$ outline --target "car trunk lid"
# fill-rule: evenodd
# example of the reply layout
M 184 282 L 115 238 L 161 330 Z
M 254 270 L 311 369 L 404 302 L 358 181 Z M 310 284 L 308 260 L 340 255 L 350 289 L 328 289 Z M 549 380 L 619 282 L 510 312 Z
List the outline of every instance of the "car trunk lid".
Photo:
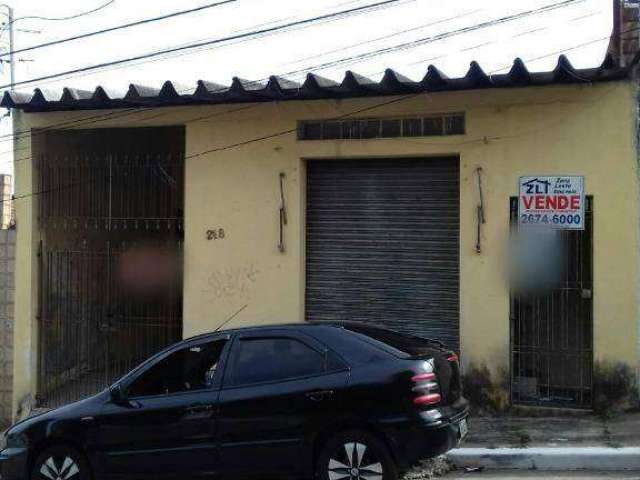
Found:
M 401 333 L 390 330 L 357 323 L 344 323 L 344 328 L 358 334 L 366 336 L 369 340 L 377 343 L 386 350 L 398 357 L 408 360 L 413 363 L 412 391 L 414 395 L 414 404 L 418 405 L 427 406 L 438 404 L 443 405 L 450 405 L 459 399 L 462 395 L 460 372 L 458 355 L 439 341 Z M 427 397 L 436 393 L 440 396 L 439 400 L 436 396 Z M 431 384 L 437 384 L 437 388 Z M 426 364 L 431 363 L 431 367 Z

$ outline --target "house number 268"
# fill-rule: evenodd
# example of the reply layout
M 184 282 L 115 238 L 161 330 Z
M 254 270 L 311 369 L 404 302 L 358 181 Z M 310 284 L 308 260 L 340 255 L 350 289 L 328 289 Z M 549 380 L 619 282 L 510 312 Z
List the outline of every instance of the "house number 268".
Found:
M 213 240 L 224 239 L 225 237 L 225 231 L 222 227 L 217 229 L 211 229 L 206 231 L 206 236 L 207 240 Z

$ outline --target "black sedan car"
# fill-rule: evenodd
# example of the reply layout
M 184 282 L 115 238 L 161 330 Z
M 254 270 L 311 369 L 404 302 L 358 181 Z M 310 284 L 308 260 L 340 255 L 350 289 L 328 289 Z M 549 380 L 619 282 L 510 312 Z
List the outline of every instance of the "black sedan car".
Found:
M 454 448 L 466 434 L 467 403 L 461 394 L 457 355 L 436 342 L 359 324 L 343 323 L 339 324 L 303 324 L 248 328 L 202 335 L 171 346 L 136 368 L 107 390 L 90 398 L 25 420 L 8 429 L 0 459 L 2 480 L 82 480 L 110 478 L 179 477 L 210 475 L 271 478 L 290 477 L 330 480 L 395 480 L 401 472 L 419 460 Z

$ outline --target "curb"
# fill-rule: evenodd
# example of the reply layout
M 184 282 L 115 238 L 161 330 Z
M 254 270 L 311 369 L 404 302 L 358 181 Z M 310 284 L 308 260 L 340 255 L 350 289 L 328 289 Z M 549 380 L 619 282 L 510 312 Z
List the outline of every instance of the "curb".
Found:
M 584 470 L 591 471 L 619 471 L 640 470 L 640 447 L 610 448 L 598 447 L 537 448 L 499 448 L 495 449 L 477 448 L 461 448 L 452 450 L 446 454 L 456 467 L 481 467 L 493 469 L 541 470 L 550 471 Z

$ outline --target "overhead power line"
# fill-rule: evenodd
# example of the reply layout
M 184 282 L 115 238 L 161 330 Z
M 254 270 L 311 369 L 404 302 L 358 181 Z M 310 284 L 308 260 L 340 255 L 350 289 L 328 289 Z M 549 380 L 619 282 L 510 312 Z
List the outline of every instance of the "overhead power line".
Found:
M 8 28 L 12 25 L 21 20 L 31 20 L 54 21 L 65 21 L 82 17 L 99 11 L 104 9 L 113 4 L 117 0 L 111 0 L 93 9 L 75 14 L 67 16 L 61 17 L 48 17 L 33 15 L 20 17 L 13 19 L 3 26 L 1 31 L 0 29 L 0 34 L 4 32 Z
M 186 158 L 198 157 L 203 155 L 231 149 L 260 141 L 278 137 L 291 133 L 296 132 L 298 128 L 293 128 L 264 136 L 237 143 L 211 149 L 189 155 Z M 143 113 L 147 111 L 158 110 L 157 107 L 147 107 L 142 109 L 130 109 L 136 111 L 122 111 L 110 112 L 101 118 L 94 118 L 101 116 L 96 116 L 72 121 L 75 123 L 85 121 L 84 125 L 91 123 L 96 123 L 110 119 L 116 114 L 120 114 L 118 118 L 127 116 L 138 113 Z M 609 40 L 612 36 L 610 35 L 571 46 L 561 50 L 557 50 L 543 55 L 524 59 L 525 62 L 530 62 L 554 56 L 605 40 Z M 254 108 L 264 104 L 260 103 L 255 105 L 248 105 L 243 107 L 191 118 L 181 122 L 186 124 L 209 119 L 224 115 Z M 364 109 L 347 113 L 346 116 L 362 112 L 380 106 L 425 94 L 425 92 L 420 92 L 401 97 L 396 97 L 389 102 L 385 102 L 368 107 Z M 30 134 L 42 134 L 55 129 L 58 125 L 54 125 Z M 488 75 L 492 75 L 502 70 L 509 68 L 512 65 L 505 65 L 489 72 Z M 26 161 L 32 159 L 32 155 L 13 160 L 13 164 L 22 161 Z M 621 33 L 626 33 L 640 30 L 640 28 L 633 28 Z M 149 120 L 161 115 L 163 114 L 143 118 L 142 120 Z M 640 55 L 638 59 L 633 64 L 640 60 Z M 12 153 L 10 151 L 1 153 Z
M 124 110 L 118 110 L 101 114 L 94 115 L 87 118 L 71 120 L 50 126 L 37 132 L 39 135 L 58 128 L 76 128 L 85 125 L 97 123 L 114 119 L 126 117 L 130 115 L 136 115 L 143 112 L 152 110 L 156 107 L 134 107 Z M 30 130 L 26 130 L 4 135 L 0 135 L 0 143 L 15 138 L 17 139 L 22 137 L 22 135 L 34 135 Z M 474 26 L 470 26 L 463 29 L 453 31 L 448 33 L 456 32 L 456 34 L 464 33 Z M 545 10 L 549 7 L 548 6 L 540 7 Z M 571 48 L 573 49 L 578 48 L 580 45 Z M 15 161 L 25 160 L 21 158 Z M 567 5 L 567 1 L 562 3 Z M 10 153 L 10 151 L 1 153 Z M 257 79 L 257 82 L 262 81 Z M 587 43 L 593 43 L 593 41 Z M 595 40 L 600 41 L 601 39 Z
M 212 148 L 194 153 L 185 156 L 185 160 L 199 157 L 210 154 L 242 147 L 254 143 L 280 137 L 297 132 L 297 127 L 296 127 L 257 137 L 235 143 Z M 419 92 L 405 95 L 371 105 L 366 107 L 351 111 L 337 117 L 332 117 L 332 119 L 343 119 L 388 105 L 398 103 L 424 94 L 424 92 Z M 81 185 L 85 185 L 92 182 L 78 182 L 50 189 L 15 195 L 9 200 L 0 200 L 0 204 L 8 201 L 24 199 L 44 194 L 76 187 Z M 571 50 L 605 39 L 611 38 L 611 36 L 601 38 L 575 45 L 564 50 L 566 51 Z M 246 106 L 239 109 L 203 116 L 192 120 L 201 120 L 222 114 L 251 108 L 250 106 Z M 551 53 L 526 60 L 530 61 L 556 55 L 560 52 L 558 50 Z M 634 28 L 622 33 L 640 30 L 640 28 Z M 494 139 L 500 139 L 509 138 L 509 136 L 494 137 Z M 486 141 L 485 137 L 473 141 Z M 640 56 L 631 64 L 640 61 Z M 19 160 L 27 160 L 33 157 L 26 157 Z M 503 68 L 490 72 L 491 75 Z M 464 143 L 471 143 L 471 140 Z
M 257 36 L 208 46 L 181 51 L 174 52 L 170 54 L 136 61 L 129 63 L 101 69 L 100 72 L 111 71 L 124 68 L 131 68 L 150 63 L 165 61 L 219 48 L 228 48 L 244 42 L 266 37 L 272 35 L 277 35 L 286 32 L 292 31 L 298 28 L 305 28 L 305 24 L 301 26 L 296 26 L 286 29 L 269 32 Z M 376 12 L 381 10 L 395 7 L 418 1 L 419 0 L 401 0 L 398 2 L 385 5 L 367 10 L 360 11 L 356 11 L 348 15 L 324 19 L 309 26 L 337 21 L 354 16 L 370 12 Z M 70 75 L 68 78 L 76 78 L 94 74 L 95 70 L 74 75 Z M 60 77 L 56 79 L 40 82 L 41 86 L 59 81 Z M 252 29 L 244 29 L 245 30 L 234 31 L 230 33 L 239 33 L 248 31 Z M 275 21 L 267 23 L 270 24 L 278 23 Z M 189 44 L 182 44 L 181 46 L 191 45 Z M 251 28 L 253 29 L 259 28 L 256 26 Z
M 199 152 L 185 156 L 185 160 L 216 152 L 237 148 L 245 145 L 286 135 L 297 131 L 297 128 L 286 130 L 236 143 Z M 68 189 L 83 185 L 92 184 L 96 180 L 85 182 L 77 182 L 62 186 L 28 193 L 15 195 L 9 200 L 0 200 L 0 204 L 8 201 L 28 198 L 44 194 Z M 358 114 L 373 110 L 388 105 L 397 103 L 408 99 L 415 96 L 415 94 L 411 94 L 402 97 L 398 97 L 371 105 L 366 107 L 351 111 L 337 117 L 339 119 L 347 118 L 352 115 Z
M 88 15 L 94 13 L 103 9 L 113 4 L 117 0 L 111 0 L 93 9 L 75 14 L 67 16 L 59 17 L 50 17 L 31 15 L 33 16 L 25 16 L 14 19 L 14 23 L 19 20 L 31 19 L 47 21 L 64 21 L 73 19 Z
M 471 25 L 454 30 L 386 47 L 371 51 L 353 55 L 292 71 L 286 73 L 285 75 L 296 75 L 311 70 L 317 71 L 340 66 L 349 65 L 360 62 L 379 55 L 401 51 L 410 49 L 458 35 L 483 29 L 546 12 L 570 6 L 574 4 L 583 2 L 586 0 L 565 0 L 563 1 L 546 5 L 533 9 Z
M 553 10 L 570 6 L 576 3 L 584 2 L 586 0 L 567 0 L 564 1 L 540 7 L 534 10 L 527 11 L 518 13 L 511 16 L 487 21 L 482 27 L 478 27 L 479 23 L 456 31 L 445 32 L 446 37 L 440 38 L 435 38 L 429 37 L 413 42 L 422 42 L 413 46 L 419 46 L 456 35 L 471 32 L 480 28 L 487 28 L 493 26 L 493 24 L 500 24 L 537 14 Z M 134 60 L 134 63 L 125 66 L 139 65 L 150 62 L 161 61 L 211 49 L 234 44 L 230 43 L 207 45 L 206 42 L 204 48 L 196 49 L 197 47 L 188 51 L 184 51 L 180 48 L 173 49 L 169 55 L 160 54 L 157 58 L 144 58 L 140 61 Z M 282 76 L 296 76 L 311 71 L 323 70 L 332 66 L 332 62 L 327 62 L 322 64 L 309 66 L 288 72 L 281 73 Z M 357 63 L 362 60 L 349 58 L 341 60 L 346 64 L 353 63 Z M 379 55 L 385 53 L 391 53 L 386 51 L 375 51 L 369 52 L 370 57 Z M 107 70 L 121 68 L 125 65 L 117 65 L 112 68 L 107 68 Z M 462 14 L 458 17 L 466 16 L 466 14 Z M 344 48 L 349 48 L 355 45 L 351 45 Z M 318 53 L 317 58 L 323 55 Z M 408 46 L 404 49 L 414 48 Z
M 115 111 L 94 115 L 80 119 L 76 119 L 58 123 L 32 133 L 30 130 L 16 131 L 8 134 L 0 135 L 0 142 L 9 141 L 13 138 L 19 139 L 24 135 L 33 135 L 45 133 L 48 131 L 60 128 L 75 127 L 105 121 L 109 119 L 125 117 L 129 115 L 135 115 L 147 111 L 152 110 L 156 107 L 132 107 L 125 109 L 119 109 Z M 279 21 L 285 21 L 294 17 L 288 17 L 288 18 L 255 25 L 253 29 L 275 23 Z M 361 1 L 362 0 L 351 0 L 348 2 L 344 2 L 334 6 L 338 7 L 343 6 Z M 252 30 L 246 29 L 237 33 L 244 33 Z M 259 80 L 255 80 L 256 82 L 267 81 L 267 78 Z M 333 18 L 328 18 L 328 20 L 335 20 L 340 18 L 335 17 Z M 238 42 L 247 41 L 251 39 L 245 39 Z M 10 152 L 0 152 L 1 154 L 11 153 Z M 398 0 L 403 3 L 408 0 Z M 363 13 L 361 12 L 353 12 L 356 13 Z
M 51 46 L 65 43 L 124 29 L 142 25 L 192 13 L 235 2 L 238 0 L 226 0 L 204 5 L 191 9 L 174 12 L 156 17 L 145 19 L 100 30 L 85 33 L 61 39 L 51 41 L 7 52 L 0 54 L 0 57 L 34 50 Z M 36 18 L 34 17 L 20 17 L 23 18 Z
M 445 18 L 440 19 L 413 27 L 405 29 L 382 36 L 376 37 L 348 45 L 346 45 L 317 54 L 308 56 L 294 60 L 285 63 L 285 65 L 291 65 L 298 64 L 311 59 L 321 57 L 327 56 L 334 53 L 344 52 L 345 50 L 373 43 L 402 35 L 429 27 L 459 19 L 475 14 L 483 10 L 481 9 L 477 9 L 470 11 Z
M 403 50 L 420 46 L 454 36 L 467 33 L 520 19 L 554 10 L 571 6 L 575 4 L 584 2 L 586 0 L 565 0 L 560 2 L 549 4 L 533 9 L 471 25 L 455 30 L 451 30 L 443 33 L 394 46 L 367 52 L 362 54 L 314 65 L 309 65 L 303 68 L 280 73 L 280 76 L 297 78 L 302 77 L 308 72 L 324 70 L 333 66 L 349 65 L 379 55 L 402 49 Z M 451 17 L 398 32 L 393 34 L 346 46 L 342 49 L 337 49 L 290 62 L 294 64 L 307 60 L 320 57 L 350 48 L 399 35 L 427 27 L 431 25 L 464 17 L 475 12 L 460 13 L 457 17 Z M 163 60 L 189 54 L 194 52 L 178 52 L 170 56 L 144 60 L 134 64 L 139 65 L 144 63 Z M 214 45 L 197 51 L 209 50 L 220 45 Z M 360 55 L 366 55 L 366 58 L 360 59 Z
M 243 39 L 251 38 L 278 31 L 291 28 L 320 22 L 327 19 L 345 16 L 354 13 L 381 7 L 401 1 L 402 0 L 386 0 L 349 9 L 313 17 L 276 26 L 214 39 L 179 47 L 175 47 L 157 51 L 111 61 L 47 75 L 17 82 L 13 85 L 20 85 L 27 84 L 99 69 L 106 67 L 124 64 L 144 59 L 151 58 L 176 52 L 186 50 Z M 0 85 L 0 88 L 6 88 L 10 85 Z M 569 1 L 584 1 L 582 0 L 566 0 Z M 227 0 L 228 2 L 237 0 Z
M 191 154 L 184 158 L 194 158 L 213 153 L 241 147 L 250 144 L 286 135 L 297 131 L 297 127 L 235 143 L 213 148 Z M 352 115 L 361 113 L 386 105 L 403 101 L 424 94 L 424 92 L 418 92 L 379 103 L 357 110 L 349 112 L 338 117 L 339 118 L 345 118 Z M 612 38 L 612 35 L 599 38 L 577 44 L 562 50 L 558 50 L 547 54 L 531 58 L 525 59 L 525 61 L 532 61 L 556 55 L 560 53 L 577 49 L 594 43 Z M 189 123 L 203 120 L 230 113 L 252 108 L 254 107 L 250 105 L 222 112 L 216 112 L 210 115 L 206 115 L 193 118 L 186 121 L 183 123 Z M 138 108 L 131 111 L 122 111 L 110 112 L 102 117 L 109 117 L 119 114 L 125 116 L 150 110 L 155 110 L 154 106 L 142 109 Z M 46 190 L 18 195 L 13 197 L 14 200 L 27 198 L 50 192 L 51 190 Z M 20 161 L 32 160 L 32 156 L 26 157 L 14 160 L 14 164 Z M 64 186 L 52 190 L 60 190 L 77 186 L 78 184 Z M 94 119 L 101 116 L 97 115 L 92 117 L 90 123 L 102 121 L 100 118 Z M 490 75 L 509 67 L 505 66 L 489 72 Z M 620 33 L 626 33 L 640 30 L 636 27 Z M 635 65 L 640 59 L 640 54 L 633 60 L 632 65 Z M 55 129 L 56 125 L 52 125 L 43 130 L 49 131 Z M 86 118 L 72 121 L 72 123 L 90 120 Z M 0 200 L 1 204 L 5 200 Z
M 193 54 L 207 50 L 233 46 L 247 41 L 251 41 L 258 37 L 247 38 L 206 47 L 173 53 L 168 55 L 162 55 L 152 58 L 115 66 L 110 68 L 107 67 L 100 70 L 102 72 L 125 68 L 130 68 L 149 63 L 158 62 Z M 339 17 L 328 18 L 322 21 L 322 23 L 327 23 L 344 19 L 353 16 L 395 7 L 409 3 L 415 2 L 420 0 L 401 0 L 396 3 L 392 3 L 384 6 L 373 9 L 353 12 L 352 14 Z M 297 17 L 294 15 L 265 22 L 248 27 L 231 31 L 229 34 L 238 34 L 289 21 Z M 295 30 L 296 26 L 291 28 L 275 31 L 261 35 L 260 39 L 270 35 L 277 35 L 289 31 Z M 358 3 L 362 3 L 363 0 L 352 0 L 339 3 L 331 6 L 336 8 Z M 212 38 L 208 37 L 203 39 L 195 40 L 185 43 L 172 45 L 176 47 L 190 46 L 193 43 L 203 42 Z M 96 73 L 94 70 L 82 73 L 68 76 L 76 78 L 82 77 Z M 39 85 L 45 85 L 56 82 L 60 79 L 55 78 L 50 80 L 39 82 Z M 303 25 L 297 28 L 306 28 Z

